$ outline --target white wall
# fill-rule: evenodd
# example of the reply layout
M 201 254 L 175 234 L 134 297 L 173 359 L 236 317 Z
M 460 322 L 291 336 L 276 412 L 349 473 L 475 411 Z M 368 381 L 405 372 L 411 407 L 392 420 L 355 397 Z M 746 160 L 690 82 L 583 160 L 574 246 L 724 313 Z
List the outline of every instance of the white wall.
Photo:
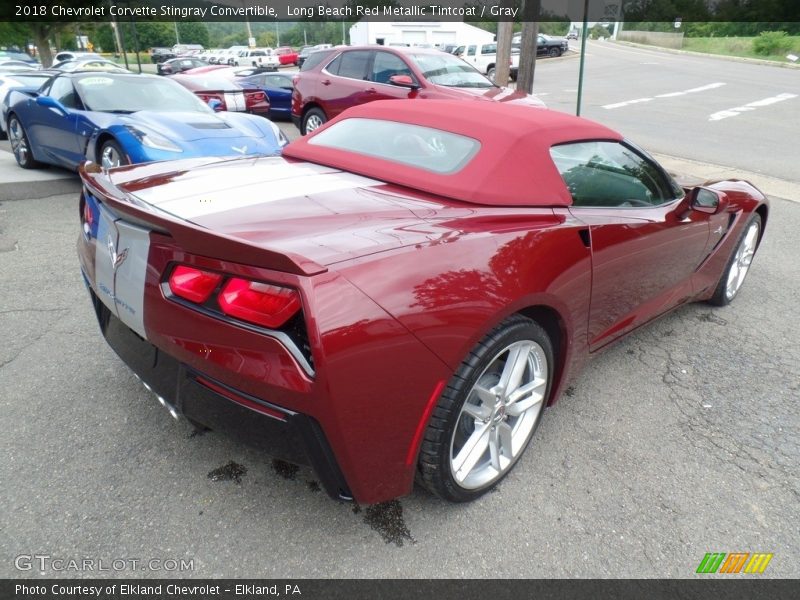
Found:
M 461 44 L 472 43 L 488 43 L 494 41 L 494 34 L 462 22 L 383 22 L 361 21 L 350 27 L 350 45 L 376 44 L 379 38 L 383 38 L 386 45 L 394 43 L 423 44 L 433 45 L 447 43 Z

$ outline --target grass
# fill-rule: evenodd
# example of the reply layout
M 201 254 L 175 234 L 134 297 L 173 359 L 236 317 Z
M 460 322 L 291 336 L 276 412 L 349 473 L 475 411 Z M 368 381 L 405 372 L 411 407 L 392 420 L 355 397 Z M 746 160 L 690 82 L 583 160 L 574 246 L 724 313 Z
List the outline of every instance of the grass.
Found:
M 800 56 L 800 36 L 792 36 L 788 37 L 792 42 L 792 47 L 790 51 L 768 56 L 757 54 L 753 49 L 753 41 L 756 37 L 684 37 L 682 49 L 695 52 L 771 60 L 779 62 L 791 62 L 786 59 L 787 54 L 792 54 Z

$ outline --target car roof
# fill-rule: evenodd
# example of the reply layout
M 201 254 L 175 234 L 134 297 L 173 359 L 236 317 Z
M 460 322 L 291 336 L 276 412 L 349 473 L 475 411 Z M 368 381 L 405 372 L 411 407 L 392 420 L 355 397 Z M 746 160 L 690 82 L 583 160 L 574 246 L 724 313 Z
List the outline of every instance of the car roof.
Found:
M 328 166 L 469 203 L 502 206 L 570 206 L 572 199 L 550 155 L 551 145 L 584 140 L 622 140 L 622 136 L 609 128 L 589 120 L 548 109 L 479 100 L 412 100 L 375 101 L 351 108 L 310 135 L 295 140 L 282 150 L 285 156 Z M 408 123 L 450 132 L 478 140 L 481 148 L 464 167 L 455 173 L 443 174 L 375 157 L 309 143 L 317 135 L 343 120 L 353 118 L 375 119 Z

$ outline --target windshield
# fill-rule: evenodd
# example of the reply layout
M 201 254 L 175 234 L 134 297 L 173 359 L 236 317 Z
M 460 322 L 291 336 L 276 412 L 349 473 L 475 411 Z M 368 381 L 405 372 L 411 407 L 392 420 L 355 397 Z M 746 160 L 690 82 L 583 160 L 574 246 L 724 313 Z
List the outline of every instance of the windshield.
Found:
M 451 87 L 486 88 L 497 87 L 474 68 L 456 56 L 443 53 L 437 54 L 424 54 L 408 54 L 410 58 L 422 72 L 425 79 L 433 84 Z
M 95 74 L 73 79 L 75 86 L 88 110 L 107 112 L 135 112 L 143 110 L 197 112 L 214 112 L 193 94 L 175 82 L 160 78 L 145 76 L 131 76 L 115 77 L 108 74 Z

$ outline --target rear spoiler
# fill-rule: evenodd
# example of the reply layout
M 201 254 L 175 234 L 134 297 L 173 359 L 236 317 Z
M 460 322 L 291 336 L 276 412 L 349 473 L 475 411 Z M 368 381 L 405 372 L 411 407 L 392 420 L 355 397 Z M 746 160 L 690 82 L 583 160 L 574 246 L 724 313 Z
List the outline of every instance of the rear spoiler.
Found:
M 140 200 L 121 190 L 112 183 L 98 164 L 86 161 L 78 170 L 83 183 L 89 192 L 119 215 L 127 217 L 133 224 L 139 224 L 170 236 L 187 252 L 198 255 L 305 276 L 311 276 L 326 272 L 327 268 L 307 258 L 291 253 L 282 252 L 246 242 L 238 238 L 210 230 L 176 217 Z M 208 253 L 213 246 L 213 256 Z

